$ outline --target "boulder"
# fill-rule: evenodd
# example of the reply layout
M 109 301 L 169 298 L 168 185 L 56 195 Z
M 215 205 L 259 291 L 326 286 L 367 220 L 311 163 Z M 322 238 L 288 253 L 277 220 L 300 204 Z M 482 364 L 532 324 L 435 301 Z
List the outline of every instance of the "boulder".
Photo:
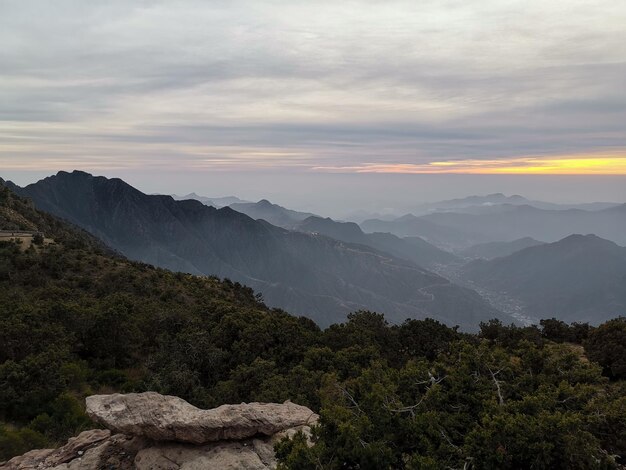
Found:
M 214 409 L 202 410 L 177 397 L 161 395 L 153 392 L 135 394 L 92 395 L 86 399 L 86 412 L 93 420 L 116 432 L 146 437 L 158 441 L 172 441 L 199 444 L 224 440 L 239 440 L 259 435 L 270 436 L 287 429 L 314 424 L 318 417 L 308 408 L 288 402 L 282 404 L 264 403 L 254 403 L 235 405 L 223 405 Z
M 45 463 L 51 467 L 53 467 L 70 461 L 78 457 L 82 456 L 87 449 L 97 446 L 98 443 L 107 439 L 111 436 L 111 432 L 108 430 L 103 430 L 98 429 L 83 432 L 76 437 L 70 438 L 66 445 L 56 450 L 46 457 Z
M 12 470 L 33 469 L 38 467 L 50 454 L 54 452 L 54 449 L 39 449 L 35 450 L 32 450 L 20 456 L 17 456 L 4 463 L 0 463 L 0 469 L 5 470 Z
M 309 409 L 289 402 L 282 404 L 255 403 L 235 405 L 224 405 L 211 410 L 201 410 L 176 397 L 160 395 L 156 393 L 100 395 L 87 398 L 87 411 L 92 418 L 108 428 L 85 431 L 58 449 L 35 450 L 0 465 L 0 470 L 82 470 L 105 469 L 128 470 L 169 470 L 232 469 L 265 470 L 277 468 L 274 445 L 283 438 L 292 438 L 295 433 L 302 432 L 310 439 L 310 425 L 317 423 L 318 416 Z
M 138 451 L 152 444 L 145 439 L 120 434 L 111 435 L 110 431 L 97 429 L 83 432 L 79 436 L 72 438 L 63 446 L 55 450 L 53 449 L 32 451 L 22 456 L 13 458 L 4 464 L 0 464 L 0 470 L 28 470 L 43 469 L 66 470 L 91 470 L 103 468 L 121 470 L 135 470 L 134 459 Z

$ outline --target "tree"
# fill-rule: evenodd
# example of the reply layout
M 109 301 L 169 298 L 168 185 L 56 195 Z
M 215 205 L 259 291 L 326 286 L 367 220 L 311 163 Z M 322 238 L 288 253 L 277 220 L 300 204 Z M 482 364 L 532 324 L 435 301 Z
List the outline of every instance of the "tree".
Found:
M 591 332 L 584 346 L 589 359 L 598 363 L 604 368 L 605 374 L 613 379 L 626 379 L 626 317 L 619 317 L 619 318 L 611 320 L 601 325 Z
M 32 238 L 32 242 L 34 245 L 41 246 L 44 244 L 44 239 L 43 235 L 39 232 L 37 232 Z

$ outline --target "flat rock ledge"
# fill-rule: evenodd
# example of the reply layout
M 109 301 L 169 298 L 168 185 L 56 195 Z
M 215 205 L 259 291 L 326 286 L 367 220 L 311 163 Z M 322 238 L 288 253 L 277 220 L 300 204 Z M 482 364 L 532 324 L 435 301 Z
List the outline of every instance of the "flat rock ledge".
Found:
M 274 453 L 274 444 L 285 437 L 293 437 L 299 430 L 310 438 L 310 427 L 317 422 L 318 416 L 308 408 L 288 402 L 281 404 L 254 403 L 235 405 L 225 405 L 209 410 L 198 409 L 180 398 L 148 392 L 139 394 L 96 395 L 86 398 L 87 413 L 93 420 L 108 428 L 86 431 L 71 439 L 61 448 L 34 450 L 0 465 L 0 470 L 31 470 L 40 469 L 73 470 L 119 469 L 156 470 L 242 469 L 253 470 L 273 469 L 277 464 Z
M 214 409 L 202 410 L 177 397 L 165 396 L 152 392 L 137 394 L 94 395 L 86 398 L 86 410 L 90 418 L 115 432 L 145 437 L 159 441 L 173 441 L 200 444 L 225 440 L 239 440 L 258 435 L 270 436 L 287 429 L 310 424 L 312 419 L 316 419 L 316 415 L 308 408 L 288 402 L 283 404 L 263 403 L 255 403 L 235 405 L 223 405 Z

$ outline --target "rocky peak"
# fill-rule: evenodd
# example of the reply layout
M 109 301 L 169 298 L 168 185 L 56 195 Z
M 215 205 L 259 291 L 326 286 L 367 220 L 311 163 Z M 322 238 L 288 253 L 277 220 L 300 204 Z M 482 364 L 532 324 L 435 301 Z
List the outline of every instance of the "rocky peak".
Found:
M 318 416 L 306 407 L 287 402 L 283 404 L 265 403 L 254 403 L 235 405 L 225 405 L 209 410 L 201 410 L 176 397 L 147 392 L 138 394 L 91 395 L 86 401 L 87 414 L 108 429 L 85 431 L 58 449 L 34 450 L 0 465 L 0 470 L 48 469 L 61 470 L 81 470 L 105 468 L 149 470 L 166 470 L 211 468 L 263 470 L 275 468 L 274 444 L 285 437 L 291 437 L 300 430 L 309 436 L 310 426 L 317 422 Z

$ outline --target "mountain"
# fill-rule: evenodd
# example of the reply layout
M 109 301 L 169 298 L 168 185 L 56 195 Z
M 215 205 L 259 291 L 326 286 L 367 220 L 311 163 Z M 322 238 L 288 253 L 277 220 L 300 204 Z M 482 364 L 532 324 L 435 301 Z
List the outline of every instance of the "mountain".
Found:
M 38 208 L 63 218 L 87 230 L 129 258 L 176 271 L 225 277 L 243 283 L 262 293 L 268 304 L 286 309 L 291 313 L 307 315 L 323 326 L 342 319 L 348 312 L 363 309 L 384 312 L 391 321 L 399 322 L 409 317 L 416 318 L 433 317 L 450 324 L 458 324 L 466 329 L 476 328 L 480 321 L 502 315 L 472 290 L 460 287 L 437 275 L 410 263 L 361 245 L 349 244 L 323 236 L 290 231 L 253 219 L 230 208 L 215 209 L 193 200 L 175 201 L 171 196 L 154 196 L 144 194 L 119 179 L 108 179 L 81 172 L 62 172 L 21 189 L 12 184 L 15 191 L 32 199 Z
M 527 248 L 505 257 L 489 260 L 477 260 L 466 265 L 462 270 L 462 276 L 477 285 L 498 292 L 502 292 L 523 302 L 527 311 L 536 317 L 556 317 L 565 321 L 582 321 L 596 324 L 605 320 L 626 314 L 626 248 L 594 235 L 571 235 L 557 242 Z
M 365 234 L 356 223 L 348 222 L 338 222 L 331 219 L 312 216 L 299 223 L 295 228 L 301 231 L 325 235 L 335 239 L 368 246 L 397 257 L 411 261 L 420 266 L 428 268 L 440 265 L 446 265 L 458 261 L 457 257 L 451 253 L 444 251 L 429 243 L 419 238 L 403 239 L 392 234 L 379 232 Z
M 356 210 L 348 213 L 339 218 L 342 221 L 354 222 L 360 224 L 366 220 L 373 219 L 379 219 L 384 221 L 388 221 L 393 220 L 397 218 L 406 211 L 402 211 L 398 213 L 394 212 L 385 212 L 362 210 Z
M 506 196 L 502 193 L 495 193 L 483 196 L 474 195 L 463 198 L 459 198 L 424 204 L 417 206 L 418 209 L 425 210 L 429 212 L 443 210 L 457 209 L 476 206 L 485 206 L 503 204 L 530 204 L 529 200 L 519 195 Z
M 370 219 L 359 224 L 365 233 L 379 232 L 390 233 L 399 237 L 418 237 L 442 249 L 450 251 L 466 248 L 473 245 L 487 241 L 484 235 L 448 227 L 436 223 L 423 217 L 418 217 L 411 214 L 408 214 L 399 218 L 389 221 L 378 219 Z
M 507 256 L 525 248 L 544 244 L 545 243 L 529 237 L 525 237 L 509 242 L 492 242 L 475 245 L 464 250 L 460 254 L 469 258 L 477 258 L 490 259 Z
M 585 210 L 602 210 L 619 205 L 618 203 L 604 202 L 583 203 L 575 204 L 560 204 L 535 200 L 530 200 L 522 196 L 518 195 L 507 196 L 502 193 L 496 193 L 483 196 L 473 196 L 430 203 L 421 204 L 411 208 L 410 212 L 417 215 L 424 215 L 436 212 L 453 212 L 470 213 L 478 211 L 481 208 L 488 208 L 494 206 L 509 206 L 530 205 L 539 209 L 554 210 L 580 209 Z
M 492 242 L 510 242 L 527 237 L 550 242 L 557 241 L 573 233 L 592 233 L 622 245 L 626 244 L 626 203 L 600 210 L 585 210 L 579 209 L 553 210 L 541 209 L 528 205 L 510 205 L 486 206 L 478 209 L 473 213 L 451 212 L 438 212 L 418 217 L 411 214 L 389 221 L 373 219 L 364 222 L 360 225 L 365 232 L 388 232 L 401 237 L 418 236 L 439 247 L 451 251 L 459 252 L 467 249 L 474 245 Z
M 315 214 L 300 212 L 284 208 L 265 199 L 254 203 L 236 203 L 228 205 L 233 209 L 250 217 L 257 220 L 264 220 L 276 226 L 291 229 L 299 222 Z
M 197 195 L 196 193 L 191 193 L 185 196 L 171 195 L 176 200 L 187 200 L 191 199 L 199 201 L 206 205 L 212 206 L 218 208 L 225 207 L 237 203 L 245 203 L 249 202 L 234 196 L 218 197 L 214 198 Z
M 600 237 L 608 239 L 622 245 L 626 244 L 626 214 L 625 205 L 617 206 L 602 210 L 590 211 L 578 209 L 556 210 L 539 209 L 529 205 L 514 206 L 511 210 L 482 214 L 436 213 L 418 218 L 441 227 L 460 232 L 475 234 L 487 241 L 511 241 L 524 237 L 530 237 L 551 242 L 559 240 L 573 233 L 594 233 Z

